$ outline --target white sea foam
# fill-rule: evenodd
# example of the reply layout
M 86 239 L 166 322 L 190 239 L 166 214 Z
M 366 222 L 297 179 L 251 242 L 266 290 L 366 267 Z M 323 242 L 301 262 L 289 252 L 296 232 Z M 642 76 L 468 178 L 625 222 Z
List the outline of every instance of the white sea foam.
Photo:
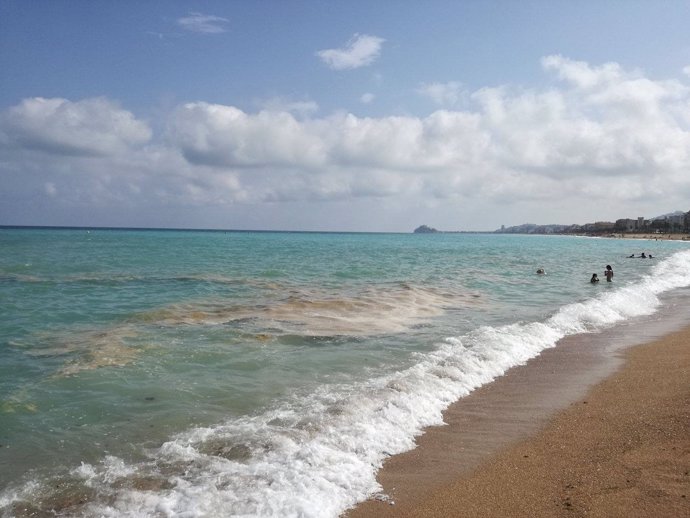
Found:
M 97 465 L 83 465 L 71 473 L 100 494 L 81 510 L 70 509 L 70 515 L 121 517 L 166 516 L 267 516 L 334 517 L 381 489 L 374 476 L 387 456 L 414 448 L 414 439 L 425 427 L 442 424 L 442 412 L 449 404 L 553 346 L 564 336 L 600 330 L 623 320 L 653 313 L 660 305 L 659 295 L 672 289 L 690 286 L 690 251 L 683 251 L 656 265 L 651 274 L 635 284 L 613 287 L 596 297 L 562 307 L 542 322 L 525 322 L 496 327 L 485 326 L 463 336 L 449 337 L 431 353 L 419 353 L 415 364 L 405 370 L 359 384 L 324 387 L 313 394 L 296 394 L 293 399 L 260 415 L 241 418 L 211 427 L 195 428 L 177 436 L 150 452 L 146 461 L 131 465 L 110 456 Z M 160 482 L 144 488 L 136 481 L 153 479 Z

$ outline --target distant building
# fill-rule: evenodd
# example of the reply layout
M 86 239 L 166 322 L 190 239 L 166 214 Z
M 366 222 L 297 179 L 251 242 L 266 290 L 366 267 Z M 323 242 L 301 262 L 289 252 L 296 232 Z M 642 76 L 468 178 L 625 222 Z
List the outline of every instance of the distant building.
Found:
M 616 231 L 625 232 L 631 232 L 637 229 L 638 221 L 632 219 L 624 218 L 622 219 L 618 219 L 615 223 L 615 227 L 614 227 Z
M 585 225 L 585 229 L 588 231 L 598 232 L 613 231 L 615 228 L 615 223 L 611 222 L 603 222 L 602 221 L 589 224 Z
M 667 215 L 666 220 L 668 224 L 669 231 L 673 232 L 674 231 L 683 231 L 686 227 L 686 214 L 680 214 L 676 215 L 668 216 Z
M 616 220 L 615 225 L 615 230 L 621 232 L 628 232 L 643 231 L 647 227 L 647 223 L 643 217 L 639 217 L 636 219 L 625 218 Z
M 508 226 L 502 225 L 496 232 L 515 234 L 578 234 L 601 235 L 632 232 L 690 232 L 690 212 L 678 211 L 656 217 L 647 220 L 643 217 L 618 219 L 614 222 L 600 221 L 594 223 L 563 225 L 554 224 L 548 225 L 524 224 L 516 226 Z

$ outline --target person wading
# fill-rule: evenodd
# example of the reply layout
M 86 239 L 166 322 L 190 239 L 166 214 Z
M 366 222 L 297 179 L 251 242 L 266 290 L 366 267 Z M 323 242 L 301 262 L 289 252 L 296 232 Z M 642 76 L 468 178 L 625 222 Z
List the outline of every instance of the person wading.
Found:
M 611 266 L 609 265 L 607 265 L 604 273 L 606 277 L 607 282 L 612 282 L 612 281 L 614 274 Z

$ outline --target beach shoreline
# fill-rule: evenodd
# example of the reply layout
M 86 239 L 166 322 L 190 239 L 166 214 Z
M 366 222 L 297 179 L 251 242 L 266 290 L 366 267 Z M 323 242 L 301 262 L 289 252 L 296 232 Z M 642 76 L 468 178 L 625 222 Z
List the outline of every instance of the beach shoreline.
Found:
M 690 239 L 690 236 L 686 233 L 638 233 L 640 234 L 632 233 L 623 233 L 621 234 L 616 234 L 616 236 L 625 239 L 631 239 L 654 240 L 656 241 L 661 240 L 665 241 L 669 240 L 684 241 Z
M 690 375 L 690 328 L 686 309 L 671 323 L 651 320 L 621 330 L 569 337 L 550 350 L 452 405 L 444 415 L 447 426 L 430 428 L 420 437 L 414 450 L 389 458 L 378 476 L 384 493 L 359 505 L 344 515 L 348 518 L 411 516 L 531 516 L 690 516 Z

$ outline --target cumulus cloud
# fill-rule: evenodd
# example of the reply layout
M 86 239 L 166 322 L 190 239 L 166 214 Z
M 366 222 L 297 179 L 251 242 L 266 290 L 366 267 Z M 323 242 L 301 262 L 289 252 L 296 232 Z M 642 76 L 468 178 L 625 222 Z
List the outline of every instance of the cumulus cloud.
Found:
M 178 25 L 187 31 L 199 33 L 212 34 L 222 33 L 226 31 L 226 24 L 230 21 L 227 19 L 219 16 L 202 14 L 198 12 L 190 12 L 187 16 L 179 18 L 177 21 Z
M 473 114 L 441 111 L 422 119 L 410 117 L 359 118 L 351 114 L 337 114 L 328 118 L 299 121 L 287 112 L 262 112 L 249 114 L 233 107 L 203 103 L 189 103 L 178 108 L 168 125 L 168 138 L 170 143 L 181 150 L 189 162 L 222 167 L 283 167 L 298 170 L 319 169 L 375 168 L 397 171 L 419 171 L 475 163 L 488 142 L 488 136 L 479 129 L 480 118 Z
M 376 36 L 354 34 L 344 47 L 336 49 L 329 49 L 318 51 L 317 55 L 326 65 L 335 70 L 355 69 L 372 64 L 380 55 L 382 45 L 386 40 Z
M 473 196 L 507 200 L 553 199 L 555 192 L 632 199 L 644 193 L 646 184 L 667 181 L 684 190 L 688 183 L 679 172 L 690 168 L 690 90 L 677 80 L 651 80 L 637 71 L 627 71 L 615 63 L 593 66 L 554 55 L 543 59 L 545 69 L 563 81 L 560 87 L 543 90 L 515 89 L 509 87 L 483 88 L 468 96 L 469 110 L 440 110 L 427 116 L 361 118 L 349 113 L 299 121 L 286 112 L 260 112 L 252 115 L 232 107 L 197 103 L 180 107 L 169 125 L 168 139 L 192 163 L 256 171 L 273 171 L 275 184 L 270 189 L 273 199 L 285 199 L 309 192 L 309 182 L 318 177 L 318 196 L 392 196 L 415 189 L 421 196 Z M 428 85 L 425 91 L 437 95 L 439 101 L 454 102 L 460 94 L 460 84 Z M 590 193 L 592 183 L 606 177 L 617 178 L 626 185 L 612 192 L 602 189 Z M 362 179 L 386 178 L 385 182 L 371 181 L 362 189 Z M 288 175 L 294 182 L 284 182 Z
M 580 88 L 585 89 L 608 83 L 608 84 L 619 81 L 626 78 L 626 74 L 618 63 L 606 63 L 598 67 L 592 67 L 587 62 L 571 60 L 560 55 L 551 55 L 545 57 L 541 60 L 543 68 L 547 70 L 555 70 L 560 78 L 570 82 Z
M 209 207 L 251 203 L 265 207 L 298 203 L 343 204 L 366 199 L 378 210 L 383 200 L 461 206 L 527 204 L 557 214 L 565 208 L 616 208 L 616 215 L 626 216 L 625 207 L 638 207 L 655 199 L 666 204 L 690 198 L 690 87 L 679 80 L 657 80 L 614 64 L 592 65 L 553 55 L 543 59 L 544 71 L 560 80 L 547 89 L 516 88 L 509 86 L 481 88 L 463 98 L 463 109 L 441 109 L 423 116 L 361 117 L 344 111 L 318 117 L 315 104 L 274 100 L 254 114 L 232 106 L 199 102 L 180 104 L 170 114 L 161 133 L 152 137 L 148 125 L 108 100 L 28 99 L 0 114 L 1 192 L 23 192 L 30 188 L 48 198 L 76 203 Z M 445 84 L 435 92 L 444 101 L 459 85 Z M 582 216 L 563 212 L 575 221 L 604 217 L 597 214 Z
M 151 130 L 145 122 L 136 119 L 132 113 L 122 109 L 116 104 L 104 98 L 96 98 L 73 102 L 63 99 L 30 98 L 11 108 L 0 117 L 0 141 L 6 145 L 57 154 L 84 156 L 111 155 L 124 152 L 131 148 L 143 145 L 151 139 Z
M 234 107 L 201 102 L 184 104 L 176 110 L 169 123 L 167 132 L 169 142 L 180 149 L 190 163 L 228 167 L 249 167 L 279 165 L 297 165 L 304 167 L 323 163 L 323 159 L 320 139 L 309 132 L 306 125 L 302 124 L 289 112 L 262 111 L 255 115 L 250 115 Z
M 638 71 L 624 72 L 618 64 L 607 64 L 597 67 L 556 56 L 543 59 L 549 70 L 553 70 L 568 83 L 566 88 L 556 90 L 511 92 L 500 88 L 479 90 L 472 98 L 479 103 L 484 125 L 490 132 L 505 166 L 515 169 L 539 170 L 545 175 L 566 174 L 576 170 L 582 175 L 614 174 L 627 175 L 645 172 L 651 174 L 668 169 L 682 168 L 688 164 L 690 137 L 683 120 L 690 112 L 688 101 L 690 90 L 675 80 L 654 81 L 640 76 Z

